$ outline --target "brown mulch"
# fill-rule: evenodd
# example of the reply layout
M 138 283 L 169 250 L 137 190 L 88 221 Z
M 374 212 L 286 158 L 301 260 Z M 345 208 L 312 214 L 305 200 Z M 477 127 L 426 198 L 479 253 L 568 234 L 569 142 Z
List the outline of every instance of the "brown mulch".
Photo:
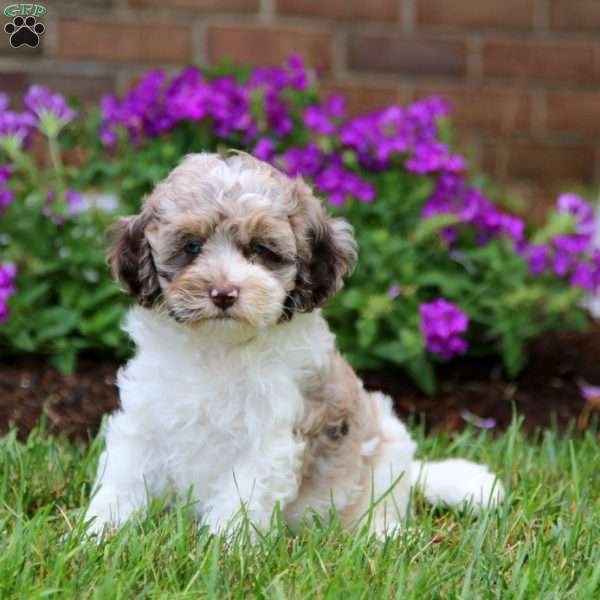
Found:
M 504 430 L 511 424 L 514 412 L 523 419 L 523 428 L 530 433 L 555 426 L 562 430 L 573 424 L 582 430 L 587 428 L 597 412 L 600 418 L 600 397 L 584 399 L 583 388 L 600 386 L 600 323 L 586 333 L 564 333 L 546 336 L 531 345 L 528 365 L 515 381 L 505 379 L 500 363 L 489 360 L 454 362 L 438 370 L 438 392 L 434 398 L 429 398 L 411 386 L 401 374 L 389 372 L 362 374 L 367 388 L 382 390 L 394 398 L 397 412 L 405 418 L 415 414 L 418 420 L 424 419 L 427 430 L 440 430 L 453 431 L 463 429 L 469 421 L 477 426 Z
M 567 333 L 546 336 L 532 345 L 529 365 L 516 381 L 506 381 L 498 364 L 489 360 L 454 362 L 439 370 L 438 392 L 435 398 L 429 398 L 417 390 L 400 370 L 362 373 L 367 388 L 383 390 L 394 398 L 398 414 L 404 418 L 414 415 L 418 421 L 424 420 L 427 430 L 461 430 L 470 421 L 488 428 L 503 430 L 510 424 L 514 408 L 523 419 L 523 427 L 530 432 L 556 424 L 562 430 L 574 421 L 580 429 L 586 428 L 594 412 L 600 412 L 599 398 L 585 402 L 580 386 L 589 385 L 600 386 L 600 323 L 585 334 Z M 118 405 L 115 374 L 119 365 L 116 361 L 87 358 L 81 360 L 77 373 L 64 377 L 50 367 L 43 358 L 30 356 L 11 360 L 0 367 L 0 434 L 13 424 L 23 437 L 35 426 L 44 410 L 51 430 L 66 433 L 69 437 L 88 439 L 95 435 L 103 415 L 112 412 Z

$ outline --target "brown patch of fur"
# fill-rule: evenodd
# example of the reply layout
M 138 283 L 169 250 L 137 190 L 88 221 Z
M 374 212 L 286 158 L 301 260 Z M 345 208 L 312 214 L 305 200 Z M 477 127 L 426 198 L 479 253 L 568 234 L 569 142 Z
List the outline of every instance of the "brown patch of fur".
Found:
M 329 370 L 318 380 L 311 383 L 305 393 L 305 412 L 296 434 L 306 442 L 303 462 L 301 483 L 297 500 L 284 510 L 294 527 L 301 522 L 306 510 L 313 509 L 318 512 L 327 511 L 331 503 L 332 495 L 336 496 L 336 488 L 346 495 L 354 480 L 359 493 L 356 498 L 351 497 L 336 503 L 340 509 L 340 516 L 347 522 L 356 517 L 356 506 L 362 506 L 364 501 L 362 490 L 368 488 L 369 458 L 361 455 L 362 444 L 378 434 L 377 417 L 373 410 L 373 404 L 357 376 L 340 354 L 336 353 L 332 358 Z
M 150 245 L 145 235 L 145 231 L 151 220 L 147 212 L 138 216 L 122 218 L 109 228 L 109 236 L 113 238 L 109 250 L 108 259 L 114 276 L 124 287 L 128 293 L 136 298 L 142 306 L 151 306 L 160 294 L 160 290 Z
M 297 210 L 290 218 L 297 239 L 298 255 L 298 271 L 295 288 L 289 303 L 289 309 L 308 312 L 321 306 L 341 288 L 343 279 L 352 269 L 356 261 L 357 251 L 351 226 L 344 219 L 334 219 L 328 216 L 323 207 L 303 181 L 297 180 L 292 189 L 292 194 L 296 198 Z

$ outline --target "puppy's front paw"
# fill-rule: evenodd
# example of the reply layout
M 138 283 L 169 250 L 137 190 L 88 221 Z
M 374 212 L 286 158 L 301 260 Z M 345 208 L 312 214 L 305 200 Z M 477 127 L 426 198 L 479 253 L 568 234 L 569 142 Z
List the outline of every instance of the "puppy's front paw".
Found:
M 100 513 L 92 514 L 89 510 L 85 517 L 86 525 L 85 536 L 98 542 L 102 540 L 105 535 L 115 531 L 118 527 L 110 517 L 110 513 L 102 514 Z
M 388 521 L 384 522 L 374 523 L 373 527 L 373 531 L 379 540 L 384 541 L 388 538 L 391 538 L 396 536 L 403 530 L 403 526 L 401 522 L 397 521 Z
M 207 513 L 203 515 L 202 523 L 208 527 L 210 533 L 216 535 L 229 535 L 238 532 L 247 522 L 249 535 L 251 540 L 256 540 L 258 532 L 264 532 L 268 531 L 270 523 L 269 515 L 261 514 L 242 505 L 238 505 L 235 507 L 229 507 L 229 511 L 222 506 L 220 511 L 214 508 Z

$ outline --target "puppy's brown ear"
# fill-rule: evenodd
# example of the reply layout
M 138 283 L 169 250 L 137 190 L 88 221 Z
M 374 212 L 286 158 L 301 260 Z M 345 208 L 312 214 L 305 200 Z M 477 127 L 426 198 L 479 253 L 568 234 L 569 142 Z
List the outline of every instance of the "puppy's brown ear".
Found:
M 303 182 L 297 181 L 293 190 L 297 195 L 299 212 L 291 222 L 297 234 L 297 241 L 299 261 L 295 288 L 292 292 L 289 303 L 291 311 L 308 312 L 321 306 L 341 288 L 344 276 L 352 270 L 356 262 L 357 252 L 352 226 L 343 219 L 329 217 L 318 200 L 313 195 L 308 187 Z
M 152 255 L 151 248 L 145 233 L 150 220 L 146 215 L 142 215 L 122 218 L 110 227 L 108 233 L 109 237 L 112 241 L 109 248 L 108 259 L 114 276 L 131 296 L 135 297 L 142 306 L 150 307 L 160 294 L 160 288 Z

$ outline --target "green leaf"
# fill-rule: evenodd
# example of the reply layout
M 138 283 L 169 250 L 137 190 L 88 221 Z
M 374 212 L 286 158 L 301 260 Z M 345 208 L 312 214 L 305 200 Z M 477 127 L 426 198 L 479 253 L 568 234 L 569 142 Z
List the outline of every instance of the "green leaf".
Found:
M 19 328 L 11 337 L 11 343 L 16 349 L 27 352 L 34 352 L 36 349 L 36 345 L 30 333 L 24 328 Z
M 92 335 L 100 333 L 109 328 L 118 329 L 120 322 L 124 315 L 125 308 L 117 303 L 109 307 L 99 311 L 93 318 L 82 321 L 78 327 L 83 335 Z
M 364 348 L 370 346 L 374 343 L 377 330 L 377 324 L 374 320 L 366 319 L 359 319 L 357 322 L 357 330 L 359 341 L 359 345 Z
M 524 341 L 514 334 L 503 335 L 501 342 L 501 351 L 503 363 L 509 377 L 512 378 L 516 377 L 524 367 L 526 360 L 524 345 Z
M 39 329 L 36 336 L 38 346 L 51 340 L 64 337 L 77 327 L 80 317 L 78 312 L 58 306 L 44 310 L 39 316 L 38 325 Z
M 390 342 L 376 344 L 373 349 L 374 354 L 391 362 L 397 364 L 402 364 L 412 355 L 400 341 L 392 341 Z
M 536 232 L 532 239 L 533 244 L 545 244 L 557 236 L 570 234 L 575 232 L 577 222 L 575 216 L 570 214 L 554 212 L 551 215 L 547 224 Z
M 434 396 L 436 392 L 436 382 L 435 373 L 432 365 L 423 353 L 422 355 L 409 359 L 404 363 L 404 367 L 408 373 L 423 392 L 430 396 Z
M 57 354 L 52 355 L 50 358 L 50 364 L 59 371 L 62 375 L 70 375 L 75 371 L 77 360 L 77 352 L 73 349 L 69 349 Z
M 421 219 L 417 227 L 414 231 L 411 238 L 414 243 L 418 244 L 434 236 L 438 235 L 441 230 L 445 228 L 459 223 L 461 221 L 457 216 L 449 214 L 440 214 L 430 217 Z

